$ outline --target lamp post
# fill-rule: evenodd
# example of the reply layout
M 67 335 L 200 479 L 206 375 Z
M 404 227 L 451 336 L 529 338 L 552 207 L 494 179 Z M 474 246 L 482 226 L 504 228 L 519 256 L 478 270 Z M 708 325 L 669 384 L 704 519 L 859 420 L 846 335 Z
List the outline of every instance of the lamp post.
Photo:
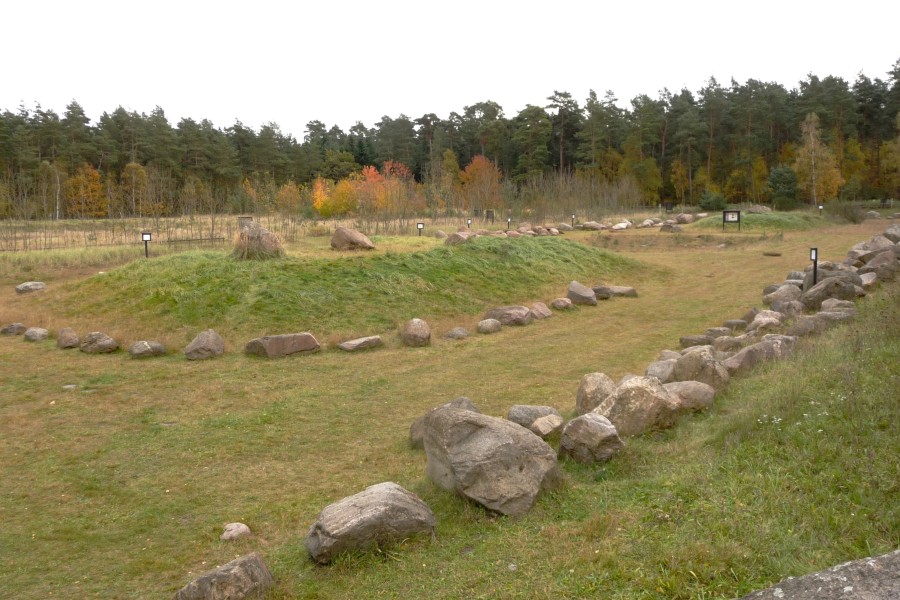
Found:
M 824 208 L 824 205 L 820 205 L 818 206 L 820 217 L 822 214 L 822 212 Z
M 418 236 L 421 237 L 423 229 L 425 224 L 422 222 L 418 222 L 417 224 Z
M 576 214 L 573 213 L 571 216 L 571 222 L 573 229 L 575 225 L 576 215 Z
M 145 249 L 145 258 L 149 258 L 148 244 L 152 239 L 152 233 L 149 231 L 143 231 L 141 234 L 141 238 L 144 243 Z
M 507 220 L 507 229 L 510 230 L 511 228 L 511 217 L 508 217 Z
M 467 227 L 470 228 L 471 228 L 472 220 L 473 219 L 469 218 L 467 220 Z
M 810 249 L 810 259 L 813 264 L 813 285 L 817 285 L 817 256 L 818 254 L 816 246 Z

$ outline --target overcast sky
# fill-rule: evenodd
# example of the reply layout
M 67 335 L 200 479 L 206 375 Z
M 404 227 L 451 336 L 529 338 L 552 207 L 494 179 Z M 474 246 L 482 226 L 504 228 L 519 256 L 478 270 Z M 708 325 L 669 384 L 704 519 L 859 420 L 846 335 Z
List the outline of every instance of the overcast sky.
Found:
M 589 91 L 613 91 L 624 108 L 639 93 L 656 98 L 661 89 L 698 91 L 712 75 L 724 86 L 753 79 L 779 83 L 792 90 L 810 74 L 840 76 L 852 84 L 860 72 L 882 80 L 900 57 L 900 3 L 889 0 L 830 1 L 761 0 L 746 2 L 688 0 L 512 2 L 490 0 L 400 1 L 363 2 L 334 0 L 299 2 L 262 0 L 213 2 L 157 0 L 150 2 L 48 0 L 38 3 L 14 0 L 3 5 L 0 29 L 0 109 L 34 108 L 36 104 L 62 114 L 70 100 L 79 101 L 92 121 L 120 106 L 144 114 L 160 105 L 174 127 L 182 117 L 211 120 L 217 128 L 227 128 L 237 120 L 255 129 L 270 121 L 302 141 L 307 121 L 316 120 L 348 130 L 357 120 L 372 128 L 383 116 L 416 118 L 430 112 L 442 118 L 482 100 L 495 100 L 511 118 L 528 104 L 545 105 L 553 90 L 568 91 L 582 106 Z

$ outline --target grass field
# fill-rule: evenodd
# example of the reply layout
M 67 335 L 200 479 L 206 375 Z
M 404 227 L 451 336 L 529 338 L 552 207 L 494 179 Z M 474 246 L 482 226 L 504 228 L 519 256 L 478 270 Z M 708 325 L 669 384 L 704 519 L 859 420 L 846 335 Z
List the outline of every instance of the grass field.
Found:
M 567 235 L 565 240 L 489 240 L 452 253 L 426 238 L 384 238 L 373 256 L 336 257 L 321 237 L 302 241 L 283 263 L 233 266 L 216 253 L 196 253 L 129 262 L 116 255 L 82 264 L 70 257 L 62 267 L 36 258 L 29 272 L 18 272 L 0 257 L 0 322 L 107 331 L 132 340 L 152 335 L 169 343 L 175 353 L 148 363 L 129 360 L 126 355 L 93 356 L 0 337 L 0 597 L 167 598 L 196 575 L 251 550 L 262 551 L 279 583 L 271 598 L 581 598 L 731 598 L 780 579 L 900 546 L 900 417 L 896 393 L 900 375 L 900 291 L 889 287 L 860 303 L 859 320 L 803 345 L 798 357 L 734 381 L 709 412 L 681 421 L 672 431 L 630 440 L 625 454 L 602 468 L 564 464 L 568 485 L 543 497 L 523 519 L 499 518 L 437 489 L 424 478 L 424 455 L 407 447 L 408 424 L 430 407 L 466 394 L 487 414 L 504 415 L 511 404 L 549 404 L 571 415 L 579 379 L 586 372 L 637 373 L 680 337 L 739 316 L 760 302 L 761 288 L 806 265 L 809 246 L 819 246 L 822 259 L 838 259 L 854 244 L 885 228 L 885 222 L 720 235 L 698 228 L 667 238 L 654 231 Z M 239 351 L 247 336 L 310 329 L 330 341 L 348 333 L 390 333 L 402 319 L 417 315 L 432 322 L 438 335 L 456 324 L 472 327 L 486 305 L 553 299 L 573 280 L 636 285 L 640 298 L 614 300 L 492 335 L 409 350 L 391 342 L 382 350 L 352 356 L 335 351 L 271 361 L 246 358 Z M 346 557 L 330 568 L 313 567 L 302 548 L 306 530 L 324 505 L 388 479 L 419 493 L 439 519 L 436 540 L 412 540 L 379 553 Z M 218 329 L 233 351 L 214 361 L 188 363 L 177 351 L 182 343 L 205 326 Z M 309 321 L 306 311 L 273 307 L 316 304 L 285 297 L 306 286 L 338 290 L 343 282 L 357 291 L 322 303 Z M 198 297 L 182 303 L 153 302 L 152 288 L 181 285 L 188 276 L 210 279 Z M 234 520 L 250 524 L 255 537 L 234 544 L 218 541 L 223 525 Z M 43 297 L 16 297 L 11 287 L 31 278 L 54 283 Z M 219 287 L 235 294 L 232 305 L 203 301 Z M 388 279 L 380 297 L 359 297 L 380 276 Z M 455 280 L 453 295 L 437 294 L 435 281 Z M 292 288 L 293 281 L 314 275 L 314 284 Z M 621 250 L 622 259 L 597 247 Z

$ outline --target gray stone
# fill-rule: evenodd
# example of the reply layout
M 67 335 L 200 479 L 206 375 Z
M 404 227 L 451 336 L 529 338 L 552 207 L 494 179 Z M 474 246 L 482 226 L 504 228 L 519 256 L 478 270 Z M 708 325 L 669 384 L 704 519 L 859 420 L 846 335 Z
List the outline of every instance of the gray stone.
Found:
M 559 223 L 556 228 L 557 229 L 562 232 L 566 232 L 574 230 L 572 226 L 566 223 Z
M 900 596 L 900 549 L 884 555 L 847 562 L 823 571 L 796 578 L 791 577 L 767 589 L 754 592 L 741 598 L 740 600 L 782 599 L 789 600 L 897 600 Z
M 496 319 L 491 318 L 481 320 L 477 325 L 477 331 L 482 334 L 490 334 L 498 332 L 502 329 L 502 323 Z
M 590 288 L 576 281 L 571 281 L 568 288 L 567 297 L 571 300 L 573 304 L 580 305 L 597 305 L 597 297 L 594 291 Z
M 685 213 L 680 213 L 674 217 L 677 224 L 689 224 L 693 223 L 695 219 L 693 214 Z
M 534 319 L 542 319 L 547 318 L 553 316 L 552 312 L 547 306 L 547 305 L 541 302 L 535 302 L 531 307 L 531 312 Z
M 503 325 L 509 326 L 514 325 L 523 326 L 528 324 L 534 319 L 530 309 L 524 306 L 505 306 L 495 308 L 488 311 L 484 314 L 483 319 L 496 319 Z
M 202 575 L 184 587 L 175 594 L 174 600 L 242 600 L 250 598 L 260 598 L 276 584 L 270 572 L 259 553 L 254 553 L 236 559 L 216 569 Z
M 870 290 L 874 288 L 877 284 L 878 278 L 876 273 L 872 272 L 861 274 L 862 286 L 864 290 Z
M 699 381 L 710 385 L 717 390 L 722 390 L 729 381 L 729 373 L 723 364 L 717 360 L 712 346 L 703 346 L 688 351 L 677 360 L 673 375 L 673 381 Z
M 578 415 L 585 414 L 592 411 L 616 389 L 616 383 L 604 373 L 597 372 L 587 374 L 583 376 L 580 382 L 576 397 L 576 411 Z
M 463 410 L 468 410 L 477 413 L 481 413 L 478 409 L 468 397 L 459 397 L 451 401 L 435 408 L 413 421 L 410 427 L 410 444 L 412 448 L 421 449 L 424 447 L 424 440 L 425 422 L 431 413 L 437 410 L 447 408 L 451 408 Z
M 250 529 L 246 524 L 238 522 L 226 524 L 223 532 L 220 536 L 220 540 L 225 541 L 230 541 L 251 536 L 252 534 Z
M 213 358 L 224 354 L 224 341 L 212 328 L 199 333 L 184 350 L 184 354 L 188 360 L 204 360 Z
M 74 329 L 66 327 L 60 330 L 57 335 L 57 347 L 61 349 L 65 349 L 78 348 L 80 345 L 80 339 Z
M 860 277 L 866 274 L 875 273 L 878 279 L 882 281 L 893 281 L 900 270 L 900 261 L 898 261 L 897 255 L 891 250 L 880 252 L 872 257 L 865 265 L 858 270 Z
M 675 366 L 677 359 L 668 359 L 654 362 L 649 365 L 645 371 L 645 376 L 657 378 L 661 383 L 666 383 L 672 380 Z
M 656 361 L 661 361 L 673 359 L 677 360 L 681 355 L 682 353 L 671 350 L 666 349 L 661 351 Z
M 376 248 L 371 240 L 364 234 L 358 231 L 344 227 L 337 227 L 330 241 L 331 248 L 339 251 L 364 249 L 369 250 Z
M 681 381 L 677 382 L 665 383 L 662 387 L 679 398 L 681 410 L 693 412 L 705 409 L 712 405 L 716 391 L 712 386 L 702 382 L 696 381 Z
M 862 286 L 862 281 L 860 275 L 849 268 L 840 268 L 833 264 L 830 266 L 826 265 L 820 267 L 817 272 L 817 283 L 822 283 L 824 280 L 833 278 L 845 281 L 855 286 Z M 804 278 L 803 290 L 808 292 L 813 286 L 813 272 L 810 266 Z
M 845 300 L 854 300 L 856 297 L 856 290 L 854 285 L 845 279 L 837 277 L 829 277 L 824 279 L 802 294 L 800 300 L 807 309 L 814 310 L 819 309 L 823 301 L 829 298 L 835 298 Z
M 461 231 L 450 233 L 444 241 L 444 245 L 454 246 L 466 243 L 468 241 L 477 237 L 477 234 L 466 231 Z
M 445 239 L 449 236 L 448 235 L 447 233 L 441 230 L 437 230 L 436 232 L 435 230 L 434 237 L 437 239 Z
M 245 354 L 273 358 L 282 357 L 297 353 L 318 351 L 320 345 L 316 338 L 309 332 L 273 335 L 250 340 L 245 346 L 244 350 Z
M 785 319 L 789 319 L 801 314 L 805 311 L 805 307 L 799 300 L 787 301 L 779 301 L 772 302 L 771 309 L 774 311 L 783 315 L 784 315 Z M 778 328 L 773 326 L 776 330 Z
M 565 310 L 572 309 L 573 305 L 572 301 L 568 298 L 555 298 L 551 303 L 552 307 L 557 310 Z
M 470 334 L 468 330 L 462 327 L 455 327 L 443 335 L 444 339 L 459 340 L 467 338 Z
M 597 298 L 622 297 L 637 297 L 638 295 L 634 287 L 607 285 L 600 285 L 592 288 Z
M 730 336 L 732 333 L 732 329 L 728 327 L 722 326 L 724 327 L 713 327 L 706 330 L 704 334 L 714 339 L 723 336 Z
M 383 345 L 383 341 L 381 336 L 375 335 L 350 340 L 340 343 L 337 347 L 342 350 L 347 352 L 351 352 L 379 347 Z
M 558 410 L 550 406 L 534 405 L 514 405 L 508 410 L 507 419 L 526 428 L 530 428 L 535 421 L 545 416 L 552 415 L 561 416 Z
M 424 445 L 427 458 L 426 475 L 442 489 L 455 492 L 493 511 L 518 517 L 528 512 L 541 490 L 555 483 L 558 478 L 556 454 L 548 444 L 525 428 L 506 420 L 457 409 L 448 408 L 432 412 L 426 420 L 425 426 Z
M 587 230 L 599 231 L 607 228 L 605 226 L 595 221 L 589 221 L 580 225 L 580 228 Z
M 119 346 L 117 342 L 111 337 L 104 333 L 100 332 L 92 332 L 87 334 L 81 342 L 79 351 L 91 354 L 106 353 L 110 353 L 118 350 Z
M 798 300 L 802 294 L 802 290 L 798 287 L 794 285 L 787 284 L 780 286 L 774 291 L 763 296 L 763 304 L 770 305 L 776 301 L 791 301 Z
M 608 461 L 623 450 L 625 446 L 613 424 L 605 417 L 596 413 L 587 413 L 576 418 L 567 423 L 560 436 L 559 457 L 570 457 L 577 462 L 588 464 Z
M 804 272 L 798 271 L 790 271 L 787 275 L 786 280 L 803 280 L 805 275 Z
M 13 323 L 3 326 L 0 330 L 0 335 L 9 336 L 22 335 L 26 332 L 28 328 L 24 324 L 20 323 Z
M 633 376 L 621 383 L 593 412 L 609 418 L 620 436 L 630 436 L 639 435 L 651 430 L 668 428 L 674 424 L 680 407 L 679 399 L 668 392 L 656 378 Z
M 744 320 L 740 319 L 730 319 L 732 320 L 727 320 L 722 324 L 726 327 L 729 327 L 733 331 L 746 329 L 748 323 Z
M 36 281 L 31 281 L 29 282 L 25 282 L 16 286 L 15 290 L 17 294 L 23 294 L 36 292 L 45 290 L 47 287 L 45 283 Z
M 682 348 L 689 348 L 697 346 L 704 346 L 711 345 L 714 339 L 711 335 L 699 334 L 697 335 L 691 335 L 683 336 L 679 339 L 679 343 Z
M 743 347 L 744 343 L 743 339 L 739 337 L 729 336 L 719 336 L 713 340 L 713 348 L 719 352 L 728 352 L 740 350 Z
M 565 422 L 562 416 L 558 414 L 549 414 L 535 420 L 528 429 L 540 438 L 545 439 L 560 430 Z
M 664 223 L 659 230 L 662 233 L 680 233 L 684 230 L 682 227 L 676 224 L 668 223 Z
M 436 520 L 430 508 L 416 495 L 393 482 L 385 482 L 368 487 L 363 491 L 326 506 L 320 513 L 308 532 L 305 542 L 305 546 L 313 560 L 319 564 L 329 564 L 341 553 L 368 550 L 387 544 L 396 544 L 416 534 L 433 534 L 436 526 Z
M 762 333 L 768 331 L 778 330 L 785 321 L 785 314 L 771 310 L 763 310 L 758 312 L 750 323 L 747 328 L 747 332 L 755 332 Z
M 130 356 L 135 359 L 162 356 L 166 355 L 166 349 L 164 345 L 156 341 L 138 341 L 131 345 L 128 351 Z
M 797 338 L 794 336 L 769 334 L 765 336 L 762 340 L 743 349 L 722 363 L 731 375 L 741 374 L 748 371 L 761 361 L 782 359 L 790 356 Z
M 846 300 L 833 299 L 828 299 L 822 302 L 821 311 L 829 312 L 840 311 L 856 311 L 856 305 L 854 302 Z
M 37 342 L 45 340 L 48 338 L 49 334 L 48 330 L 43 328 L 35 327 L 30 327 L 25 331 L 24 336 L 25 341 L 33 342 Z
M 900 243 L 900 225 L 894 224 L 887 228 L 883 234 L 883 236 L 895 244 Z
M 412 347 L 421 347 L 429 345 L 431 340 L 431 332 L 430 327 L 426 321 L 418 318 L 414 318 L 405 323 L 401 331 L 401 339 L 404 345 Z
M 880 213 L 876 211 L 872 210 L 874 211 L 867 211 L 865 214 L 865 218 L 868 219 L 881 219 L 882 217 Z

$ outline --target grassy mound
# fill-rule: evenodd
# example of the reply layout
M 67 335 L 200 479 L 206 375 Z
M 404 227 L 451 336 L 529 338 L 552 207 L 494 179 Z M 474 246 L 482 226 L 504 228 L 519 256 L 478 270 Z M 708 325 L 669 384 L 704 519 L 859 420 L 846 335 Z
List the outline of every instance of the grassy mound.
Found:
M 829 224 L 824 218 L 814 214 L 798 212 L 777 212 L 758 214 L 752 214 L 741 212 L 741 231 L 755 232 L 770 231 L 792 231 L 806 230 Z M 709 216 L 696 222 L 691 228 L 699 229 L 722 230 L 722 213 L 714 213 Z M 736 224 L 726 224 L 726 232 L 737 232 Z
M 438 318 L 477 313 L 487 306 L 541 300 L 550 291 L 561 295 L 570 279 L 581 279 L 592 285 L 607 277 L 634 269 L 638 263 L 617 255 L 558 238 L 508 240 L 481 238 L 459 247 L 440 247 L 422 252 L 322 259 L 288 259 L 273 261 L 239 261 L 217 252 L 190 252 L 149 261 L 137 261 L 117 269 L 68 286 L 57 303 L 70 315 L 89 316 L 120 315 L 122 319 L 159 322 L 160 331 L 171 331 L 180 327 L 220 327 L 241 332 L 273 333 L 302 330 L 320 333 L 370 334 L 386 330 L 411 317 Z

